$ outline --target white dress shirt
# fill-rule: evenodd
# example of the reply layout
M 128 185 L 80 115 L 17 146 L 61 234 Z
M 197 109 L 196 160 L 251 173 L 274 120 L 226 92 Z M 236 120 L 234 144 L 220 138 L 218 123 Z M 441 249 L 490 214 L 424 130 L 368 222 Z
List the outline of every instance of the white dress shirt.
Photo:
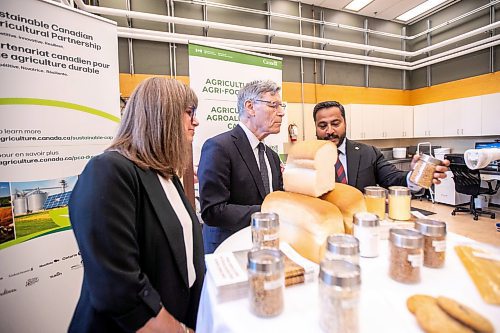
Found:
M 193 261 L 193 245 L 192 222 L 191 218 L 172 180 L 168 180 L 158 174 L 159 179 L 164 191 L 180 222 L 183 230 L 184 242 L 186 254 L 188 276 L 189 288 L 193 285 L 196 279 L 196 273 Z
M 259 141 L 255 135 L 247 128 L 245 124 L 240 121 L 238 124 L 240 125 L 240 126 L 244 131 L 248 139 L 258 166 L 260 170 L 260 167 L 258 155 L 258 145 L 261 141 Z M 272 179 L 272 173 L 270 165 L 267 156 L 267 154 L 264 154 L 264 157 L 269 177 L 269 186 L 270 192 L 273 192 Z M 265 146 L 265 150 L 269 147 Z M 266 144 L 262 141 L 264 144 L 265 145 Z

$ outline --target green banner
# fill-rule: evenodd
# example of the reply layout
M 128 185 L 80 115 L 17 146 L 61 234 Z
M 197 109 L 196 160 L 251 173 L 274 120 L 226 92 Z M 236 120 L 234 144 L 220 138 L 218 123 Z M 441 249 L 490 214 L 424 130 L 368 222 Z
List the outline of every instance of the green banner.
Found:
M 238 63 L 251 65 L 277 69 L 282 70 L 282 60 L 267 58 L 259 56 L 221 49 L 202 45 L 194 44 L 189 43 L 189 55 L 194 56 L 233 62 Z

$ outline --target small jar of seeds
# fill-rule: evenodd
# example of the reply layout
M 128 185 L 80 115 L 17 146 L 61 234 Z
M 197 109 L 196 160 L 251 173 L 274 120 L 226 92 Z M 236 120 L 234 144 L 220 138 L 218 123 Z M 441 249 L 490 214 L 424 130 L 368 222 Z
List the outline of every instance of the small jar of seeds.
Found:
M 284 290 L 285 286 L 284 267 L 284 260 L 282 252 L 276 249 L 261 249 L 257 250 L 253 250 L 248 253 L 248 263 L 247 267 L 249 286 L 249 302 L 251 312 L 257 316 L 262 317 L 273 317 L 278 315 L 283 311 L 284 305 Z
M 423 235 L 424 241 L 423 249 L 424 253 L 424 258 L 423 265 L 432 268 L 439 268 L 444 267 L 446 250 L 446 222 L 438 221 L 427 219 L 418 219 L 415 223 L 415 229 Z
M 413 229 L 391 228 L 389 232 L 390 255 L 389 274 L 391 278 L 399 282 L 411 284 L 420 282 L 420 275 L 423 257 L 423 236 L 417 231 Z
M 270 248 L 279 249 L 279 216 L 275 213 L 267 213 L 257 212 L 252 214 L 251 219 L 251 231 L 252 237 L 253 249 Z

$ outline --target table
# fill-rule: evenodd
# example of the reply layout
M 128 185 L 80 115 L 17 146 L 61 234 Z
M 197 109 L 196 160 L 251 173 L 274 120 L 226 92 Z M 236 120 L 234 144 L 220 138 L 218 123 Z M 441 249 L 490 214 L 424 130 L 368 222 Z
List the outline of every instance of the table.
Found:
M 500 306 L 489 305 L 482 300 L 476 288 L 454 250 L 455 245 L 470 245 L 492 251 L 500 252 L 500 248 L 477 242 L 453 233 L 447 233 L 447 255 L 445 267 L 441 269 L 422 268 L 420 284 L 410 285 L 399 283 L 388 277 L 389 254 L 388 241 L 381 241 L 380 255 L 376 258 L 360 258 L 360 264 L 362 271 L 362 287 L 359 312 L 360 332 L 407 332 L 422 332 L 417 323 L 415 317 L 406 309 L 406 299 L 415 293 L 450 297 L 471 307 L 489 319 L 495 327 L 496 332 L 500 332 Z M 318 284 L 316 280 L 310 283 L 288 287 L 285 291 L 285 310 L 279 317 L 264 319 L 257 317 L 250 313 L 247 298 L 221 303 L 216 302 L 215 289 L 208 275 L 204 282 L 198 315 L 196 333 L 251 332 L 320 332 L 318 320 L 319 314 Z M 251 248 L 251 234 L 249 227 L 237 232 L 220 245 L 216 252 L 243 250 Z

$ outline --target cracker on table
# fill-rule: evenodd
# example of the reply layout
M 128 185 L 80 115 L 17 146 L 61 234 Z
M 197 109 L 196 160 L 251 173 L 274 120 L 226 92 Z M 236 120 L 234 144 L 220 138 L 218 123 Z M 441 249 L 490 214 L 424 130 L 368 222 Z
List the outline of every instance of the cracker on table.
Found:
M 408 309 L 411 313 L 415 314 L 417 308 L 425 304 L 431 303 L 432 304 L 436 304 L 436 298 L 433 297 L 428 295 L 420 294 L 416 294 L 408 298 L 406 304 Z
M 445 311 L 448 315 L 454 318 L 464 324 L 468 326 L 476 331 L 483 333 L 494 333 L 494 328 L 491 322 L 486 318 L 472 309 L 452 299 L 443 296 L 437 297 L 437 303 L 441 309 Z
M 418 323 L 423 330 L 428 333 L 474 333 L 471 329 L 461 324 L 461 323 L 449 316 L 435 303 L 425 303 L 418 307 L 415 314 Z

